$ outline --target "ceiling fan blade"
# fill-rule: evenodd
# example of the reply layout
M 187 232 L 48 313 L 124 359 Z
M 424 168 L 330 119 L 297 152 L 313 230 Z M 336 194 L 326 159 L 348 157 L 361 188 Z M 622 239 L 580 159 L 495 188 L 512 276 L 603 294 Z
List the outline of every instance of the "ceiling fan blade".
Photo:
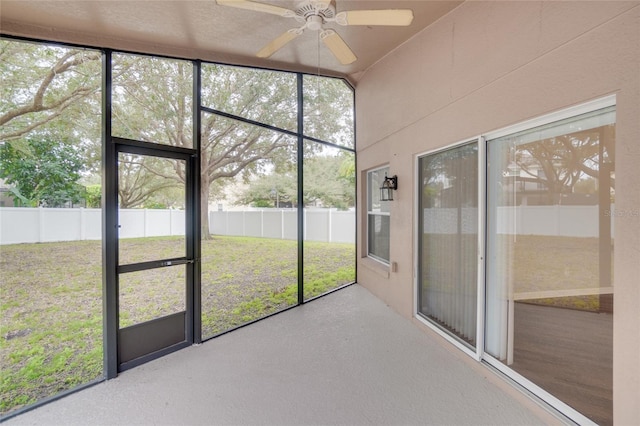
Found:
M 290 17 L 295 16 L 295 12 L 289 9 L 284 8 L 268 4 L 245 0 L 217 0 L 217 4 L 224 6 L 228 6 L 243 9 L 273 14 L 281 16 Z
M 350 64 L 357 60 L 357 58 L 350 48 L 338 34 L 334 30 L 328 29 L 321 32 L 320 37 L 324 43 L 338 60 L 341 64 L 346 65 Z
M 339 25 L 345 25 L 398 26 L 406 26 L 410 25 L 413 19 L 413 11 L 409 9 L 389 9 L 387 10 L 357 10 L 340 12 L 336 15 L 335 20 Z
M 257 53 L 257 57 L 264 58 L 268 58 L 288 43 L 300 35 L 302 32 L 300 29 L 296 28 L 287 31 L 275 39 L 265 46 Z

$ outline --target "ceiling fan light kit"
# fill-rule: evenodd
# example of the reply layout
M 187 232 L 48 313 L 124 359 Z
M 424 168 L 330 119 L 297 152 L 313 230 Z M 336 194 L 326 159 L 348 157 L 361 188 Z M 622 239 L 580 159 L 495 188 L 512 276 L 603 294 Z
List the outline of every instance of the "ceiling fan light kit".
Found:
M 246 0 L 217 0 L 218 4 L 252 11 L 272 14 L 287 18 L 292 18 L 304 25 L 298 28 L 292 28 L 276 38 L 261 49 L 256 56 L 263 58 L 268 58 L 297 37 L 306 29 L 318 31 L 321 40 L 341 64 L 347 65 L 357 60 L 356 56 L 339 34 L 334 29 L 325 29 L 324 25 L 328 23 L 335 23 L 342 26 L 409 26 L 414 18 L 411 9 L 362 10 L 344 11 L 336 14 L 335 0 L 303 0 L 298 3 L 296 8 L 292 10 L 269 4 Z

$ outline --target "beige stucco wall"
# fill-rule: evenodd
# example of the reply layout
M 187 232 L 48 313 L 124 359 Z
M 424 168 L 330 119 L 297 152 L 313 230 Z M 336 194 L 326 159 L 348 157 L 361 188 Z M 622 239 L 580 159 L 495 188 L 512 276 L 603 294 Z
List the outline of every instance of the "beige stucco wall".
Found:
M 391 174 L 398 174 L 399 188 L 391 208 L 391 261 L 397 263 L 397 271 L 393 272 L 364 257 L 366 212 L 360 212 L 358 281 L 403 315 L 410 318 L 414 310 L 415 236 L 415 159 L 417 154 L 462 141 L 528 119 L 614 93 L 617 101 L 616 207 L 618 211 L 640 212 L 640 2 L 467 2 L 422 32 L 367 71 L 356 86 L 359 205 L 363 207 L 366 169 L 389 163 Z M 640 424 L 640 216 L 631 214 L 615 218 L 614 397 L 614 420 L 616 424 Z

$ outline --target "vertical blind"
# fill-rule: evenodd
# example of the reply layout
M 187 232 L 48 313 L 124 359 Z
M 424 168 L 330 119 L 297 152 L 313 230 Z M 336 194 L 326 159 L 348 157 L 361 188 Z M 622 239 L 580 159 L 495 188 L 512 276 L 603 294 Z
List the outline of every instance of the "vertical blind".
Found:
M 419 214 L 420 237 L 419 242 L 419 313 L 471 346 L 475 346 L 476 338 L 477 295 L 478 195 L 478 148 L 475 142 L 419 158 L 420 183 Z

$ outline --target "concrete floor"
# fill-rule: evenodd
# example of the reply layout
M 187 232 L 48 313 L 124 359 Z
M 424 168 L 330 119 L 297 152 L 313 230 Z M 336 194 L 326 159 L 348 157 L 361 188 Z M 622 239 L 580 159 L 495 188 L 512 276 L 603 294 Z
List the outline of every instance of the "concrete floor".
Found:
M 443 343 L 441 339 L 423 331 L 397 314 L 359 285 L 354 285 L 323 298 L 197 346 L 191 347 L 125 372 L 115 379 L 94 386 L 8 420 L 5 424 L 109 425 L 160 424 L 183 425 L 301 425 L 305 424 L 408 425 L 445 424 L 449 425 L 546 424 L 558 421 L 484 367 Z

